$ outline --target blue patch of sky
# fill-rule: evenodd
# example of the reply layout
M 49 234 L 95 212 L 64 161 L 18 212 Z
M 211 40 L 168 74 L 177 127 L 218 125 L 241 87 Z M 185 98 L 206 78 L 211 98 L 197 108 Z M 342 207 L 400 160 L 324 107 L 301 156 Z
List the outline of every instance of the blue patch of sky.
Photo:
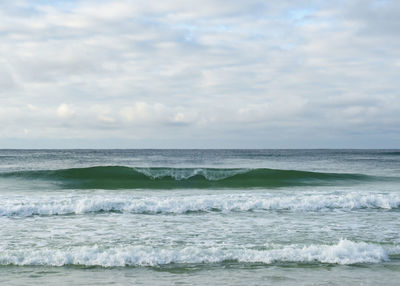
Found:
M 287 11 L 286 15 L 283 17 L 289 20 L 296 26 L 301 26 L 307 24 L 311 24 L 314 20 L 310 17 L 316 10 L 317 9 L 310 7 L 306 7 L 308 8 L 300 8 Z
M 76 0 L 68 1 L 51 1 L 39 0 L 41 1 L 27 2 L 27 7 L 33 11 L 40 11 L 41 6 L 42 7 L 49 7 L 54 8 L 60 11 L 68 12 L 73 10 L 73 9 L 77 7 L 80 1 L 74 1 Z
M 189 23 L 181 23 L 181 24 L 174 26 L 173 29 L 183 31 L 183 35 L 181 39 L 181 41 L 188 42 L 193 42 L 196 40 L 195 35 L 196 37 L 196 33 L 203 33 L 210 32 L 225 33 L 232 32 L 232 28 L 229 27 L 225 25 L 220 25 L 208 26 Z
M 292 25 L 296 27 L 302 27 L 300 26 L 310 25 L 319 26 L 322 24 L 324 25 L 324 29 L 335 29 L 338 23 L 338 19 L 334 15 L 330 16 L 326 15 L 323 17 L 313 16 L 318 10 L 317 6 L 312 7 L 301 8 L 289 10 L 284 17 L 290 21 L 291 21 Z
M 82 1 L 78 0 L 37 0 L 35 1 L 27 1 L 25 2 L 26 6 L 20 7 L 19 8 L 19 13 L 24 13 L 27 15 L 39 15 L 45 13 L 39 8 L 44 7 L 51 7 L 55 8 L 60 11 L 64 11 L 68 12 L 71 11 L 78 6 L 78 4 Z
M 287 14 L 287 17 L 292 20 L 299 21 L 297 20 L 302 20 L 310 15 L 316 11 L 316 10 L 317 9 L 308 7 L 309 8 L 300 8 L 292 10 L 289 10 Z
M 79 0 L 37 0 L 32 3 L 32 6 L 36 6 L 40 5 L 45 6 L 50 6 L 60 8 L 64 8 L 76 6 L 78 2 L 82 2 Z
M 183 35 L 181 39 L 181 41 L 188 42 L 190 42 L 194 40 L 195 36 L 195 31 L 198 29 L 196 25 L 192 24 L 191 24 L 184 23 L 180 24 L 173 28 L 175 29 L 183 31 Z
M 374 8 L 380 8 L 384 7 L 388 5 L 392 2 L 394 1 L 388 0 L 375 0 L 377 1 L 372 1 L 371 5 L 373 9 Z

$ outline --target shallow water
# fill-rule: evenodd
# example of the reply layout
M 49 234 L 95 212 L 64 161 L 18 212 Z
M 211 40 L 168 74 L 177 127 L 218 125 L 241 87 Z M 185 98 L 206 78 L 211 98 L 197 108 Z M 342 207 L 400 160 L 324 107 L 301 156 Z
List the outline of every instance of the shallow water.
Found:
M 96 285 L 157 284 L 164 285 L 195 284 L 261 285 L 270 283 L 280 285 L 341 285 L 345 284 L 382 285 L 396 285 L 400 275 L 400 153 L 395 150 L 0 150 L 0 284 L 23 285 L 30 283 L 49 285 Z

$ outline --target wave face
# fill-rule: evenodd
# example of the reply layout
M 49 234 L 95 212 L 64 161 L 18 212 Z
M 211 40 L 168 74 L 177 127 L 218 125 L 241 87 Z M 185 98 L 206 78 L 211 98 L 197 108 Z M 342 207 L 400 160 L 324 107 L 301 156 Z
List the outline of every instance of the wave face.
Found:
M 98 246 L 87 247 L 89 246 L 71 248 L 67 250 L 50 249 L 20 250 L 4 250 L 0 252 L 0 265 L 41 265 L 52 266 L 75 265 L 111 267 L 134 266 L 159 266 L 171 264 L 217 263 L 228 262 L 261 263 L 268 264 L 283 262 L 340 264 L 377 263 L 390 260 L 388 253 L 382 246 L 368 243 L 345 240 L 340 240 L 336 245 L 314 245 L 306 246 L 290 245 L 272 249 L 262 250 L 243 248 L 238 249 L 208 248 L 188 247 L 180 249 L 162 249 L 143 246 L 133 246 L 109 248 L 102 248 Z
M 275 196 L 258 194 L 212 195 L 205 195 L 178 197 L 141 196 L 111 195 L 106 196 L 102 195 L 59 197 L 29 198 L 29 200 L 2 198 L 0 204 L 0 216 L 13 217 L 22 217 L 38 215 L 50 216 L 57 215 L 83 214 L 101 212 L 110 212 L 140 214 L 183 214 L 191 212 L 239 212 L 281 210 L 298 212 L 343 210 L 347 211 L 361 209 L 399 210 L 400 206 L 400 194 L 372 194 L 353 192 L 355 193 L 337 194 L 296 194 L 292 196 Z
M 104 189 L 126 189 L 130 188 L 151 189 L 204 188 L 265 188 L 299 186 L 316 186 L 346 184 L 357 183 L 377 179 L 372 176 L 358 174 L 336 173 L 327 173 L 293 170 L 285 170 L 261 168 L 257 169 L 178 168 L 135 168 L 120 166 L 96 166 L 98 167 L 76 168 L 53 170 L 21 171 L 5 173 L 1 174 L 2 177 L 7 177 L 25 179 L 34 179 L 54 181 L 63 187 L 70 188 L 78 188 L 87 189 L 91 188 Z

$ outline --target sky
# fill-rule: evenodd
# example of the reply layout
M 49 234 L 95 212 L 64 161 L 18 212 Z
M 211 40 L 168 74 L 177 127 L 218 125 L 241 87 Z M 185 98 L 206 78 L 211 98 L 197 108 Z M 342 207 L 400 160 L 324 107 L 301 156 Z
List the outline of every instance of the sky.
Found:
M 291 0 L 272 1 L 240 0 L 223 1 L 211 0 L 196 1 L 186 0 L 145 1 L 111 0 L 0 0 L 0 148 L 400 148 L 400 1 L 380 0 L 297 1 Z

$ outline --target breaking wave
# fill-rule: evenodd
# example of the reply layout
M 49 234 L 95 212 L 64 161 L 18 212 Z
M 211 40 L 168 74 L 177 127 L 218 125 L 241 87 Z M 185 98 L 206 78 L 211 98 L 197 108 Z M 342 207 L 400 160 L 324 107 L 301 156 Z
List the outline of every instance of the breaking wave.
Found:
M 50 170 L 42 170 L 20 171 L 5 173 L 0 174 L 1 177 L 8 177 L 32 180 L 33 179 L 53 181 L 63 187 L 70 188 L 78 188 L 87 189 L 91 188 L 104 189 L 127 189 L 131 188 L 152 189 L 197 188 L 265 188 L 299 186 L 313 186 L 346 184 L 357 183 L 379 179 L 372 176 L 360 174 L 336 173 L 328 173 L 293 170 L 267 169 L 268 168 L 250 169 L 197 168 L 135 168 L 120 166 L 96 166 L 98 167 L 77 168 Z
M 194 264 L 200 263 L 204 264 L 229 262 L 270 264 L 283 262 L 340 264 L 377 263 L 389 260 L 389 254 L 382 246 L 363 242 L 358 242 L 342 239 L 335 245 L 315 245 L 303 246 L 295 245 L 281 246 L 277 248 L 263 250 L 243 248 L 230 249 L 222 248 L 209 248 L 187 247 L 179 249 L 169 248 L 157 248 L 145 246 L 135 246 L 104 248 L 100 246 L 85 246 L 66 249 L 36 249 L 4 250 L 0 251 L 0 265 L 41 265 L 52 266 L 75 265 L 111 267 L 138 266 L 159 266 L 173 264 Z
M 37 215 L 55 215 L 82 214 L 100 212 L 112 212 L 142 214 L 182 214 L 190 212 L 237 212 L 279 210 L 283 210 L 303 212 L 310 211 L 348 210 L 367 209 L 374 209 L 395 210 L 400 209 L 400 194 L 394 193 L 387 194 L 353 192 L 338 194 L 306 194 L 302 193 L 290 195 L 258 194 L 229 194 L 185 196 L 147 196 L 111 195 L 91 195 L 32 197 L 26 199 L 5 197 L 0 199 L 0 216 L 14 216 L 21 217 Z

